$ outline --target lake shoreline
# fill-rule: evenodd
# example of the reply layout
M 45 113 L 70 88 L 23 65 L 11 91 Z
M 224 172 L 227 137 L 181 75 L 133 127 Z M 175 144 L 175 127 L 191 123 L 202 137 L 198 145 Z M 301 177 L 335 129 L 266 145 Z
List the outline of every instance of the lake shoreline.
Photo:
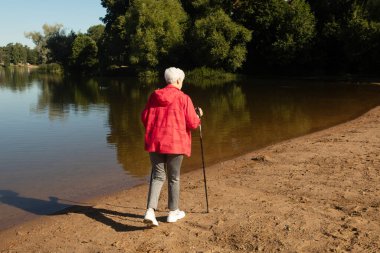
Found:
M 174 252 L 207 252 L 255 251 L 270 252 L 278 250 L 286 252 L 330 252 L 346 250 L 357 252 L 367 251 L 375 252 L 380 250 L 380 234 L 379 215 L 380 201 L 375 197 L 380 195 L 380 160 L 378 152 L 380 145 L 380 107 L 378 106 L 356 119 L 324 130 L 278 143 L 249 153 L 227 161 L 218 163 L 207 168 L 210 206 L 210 214 L 205 214 L 203 179 L 201 170 L 192 171 L 182 175 L 181 207 L 187 212 L 187 217 L 175 224 L 166 223 L 166 189 L 163 189 L 157 214 L 160 226 L 154 229 L 147 229 L 141 221 L 144 213 L 147 189 L 146 184 L 76 205 L 59 213 L 34 220 L 0 232 L 0 252 L 141 252 L 153 251 Z
M 299 75 L 289 75 L 281 73 L 275 74 L 271 73 L 265 74 L 266 73 L 249 74 L 242 72 L 236 72 L 234 73 L 215 68 L 211 68 L 199 67 L 200 68 L 186 69 L 186 77 L 185 81 L 192 83 L 206 81 L 215 81 L 216 78 L 222 80 L 227 79 L 227 82 L 237 82 L 248 78 L 255 79 L 301 80 L 304 80 L 334 82 L 338 81 L 343 82 L 357 82 L 361 85 L 380 85 L 379 80 L 380 76 L 375 74 L 370 75 L 345 73 L 335 74 L 319 74 L 307 73 Z M 99 73 L 93 72 L 95 73 L 86 74 L 93 78 L 114 77 L 138 78 L 139 76 L 143 80 L 158 82 L 163 82 L 162 78 L 157 74 L 153 78 L 149 77 L 145 78 L 137 73 L 131 71 L 125 66 L 121 66 L 113 70 L 110 70 Z M 0 65 L 0 67 L 5 68 L 9 67 L 12 68 L 27 68 L 32 70 L 49 68 L 50 65 L 55 65 L 55 69 L 58 65 L 63 68 L 59 63 L 53 63 L 51 64 L 41 64 L 37 65 L 29 64 L 12 64 L 8 66 Z M 66 75 L 72 75 L 85 76 L 79 73 L 66 71 Z

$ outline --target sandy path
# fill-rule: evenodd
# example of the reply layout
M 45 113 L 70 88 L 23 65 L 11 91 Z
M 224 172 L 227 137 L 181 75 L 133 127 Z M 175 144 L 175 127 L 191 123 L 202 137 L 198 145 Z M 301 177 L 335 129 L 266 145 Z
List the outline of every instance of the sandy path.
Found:
M 187 217 L 174 224 L 166 224 L 166 192 L 164 188 L 160 203 L 161 211 L 157 212 L 161 226 L 148 230 L 141 221 L 145 206 L 147 187 L 146 185 L 127 190 L 89 203 L 79 205 L 64 213 L 45 217 L 5 231 L 0 232 L 0 252 L 231 252 L 235 251 L 290 252 L 380 252 L 380 107 L 377 107 L 356 120 L 313 134 L 281 143 L 208 168 L 209 195 L 211 213 L 205 214 L 202 174 L 200 170 L 191 172 L 182 176 L 181 206 L 187 213 Z

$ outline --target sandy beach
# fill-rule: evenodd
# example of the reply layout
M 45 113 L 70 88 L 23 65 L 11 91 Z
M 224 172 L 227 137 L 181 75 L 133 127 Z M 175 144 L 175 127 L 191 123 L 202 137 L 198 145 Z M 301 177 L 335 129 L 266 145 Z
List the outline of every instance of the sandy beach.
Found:
M 354 120 L 325 130 L 270 146 L 265 148 L 207 168 L 210 212 L 206 213 L 202 171 L 198 170 L 183 174 L 181 178 L 181 208 L 187 212 L 187 216 L 176 223 L 166 223 L 166 208 L 167 190 L 163 189 L 157 214 L 160 225 L 155 228 L 147 228 L 142 222 L 146 202 L 147 184 L 84 203 L 78 203 L 71 208 L 60 213 L 39 218 L 30 222 L 0 232 L 0 252 L 194 252 L 380 252 L 380 106 Z

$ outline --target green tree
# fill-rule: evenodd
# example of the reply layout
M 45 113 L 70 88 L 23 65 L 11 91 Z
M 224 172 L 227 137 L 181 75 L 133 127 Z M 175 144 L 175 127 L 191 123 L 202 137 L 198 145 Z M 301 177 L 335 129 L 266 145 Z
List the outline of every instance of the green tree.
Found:
M 246 49 L 246 45 L 251 39 L 251 32 L 244 27 L 232 21 L 232 19 L 221 9 L 210 9 L 201 17 L 195 20 L 192 30 L 192 39 L 190 47 L 194 50 L 193 59 L 197 66 L 202 66 L 202 65 L 214 68 L 222 68 L 233 71 L 241 67 L 246 58 L 247 51 Z
M 308 0 L 316 19 L 317 34 L 315 44 L 313 60 L 318 67 L 331 73 L 342 71 L 345 67 L 344 44 L 344 27 L 347 20 L 351 17 L 353 2 L 353 0 Z
M 0 64 L 4 63 L 3 62 L 4 57 L 5 53 L 2 47 L 0 47 Z
M 122 0 L 101 0 L 101 5 L 105 8 L 107 12 L 105 16 L 102 20 L 105 24 L 104 39 L 104 43 L 102 47 L 102 65 L 123 65 L 127 64 L 128 60 L 127 53 L 126 28 L 126 24 L 125 15 L 130 5 L 130 1 Z
M 95 25 L 90 27 L 87 31 L 87 35 L 93 39 L 99 46 L 100 44 L 103 39 L 105 28 L 105 26 L 100 24 L 99 25 Z
M 6 47 L 5 53 L 6 52 L 7 53 L 9 58 L 9 62 L 13 64 L 26 64 L 27 62 L 27 47 L 26 47 L 19 43 L 13 44 L 14 43 L 9 43 Z
M 347 71 L 353 73 L 362 72 L 360 73 L 371 72 L 377 73 L 380 66 L 380 23 L 368 20 L 366 11 L 360 6 L 356 5 L 351 19 L 347 23 L 347 27 L 345 27 L 343 35 L 344 45 L 343 49 L 345 57 L 347 60 Z
M 6 47 L 7 47 L 7 51 L 9 52 L 10 59 L 10 63 L 12 64 L 16 64 L 20 63 L 21 59 L 21 55 L 18 47 L 17 47 L 12 43 L 8 43 Z
M 129 59 L 131 64 L 139 70 L 149 70 L 157 67 L 159 63 L 172 64 L 177 63 L 179 59 L 177 58 L 179 49 L 183 48 L 184 42 L 184 33 L 186 28 L 187 16 L 178 0 L 134 0 L 126 15 L 127 40 L 129 43 Z
M 76 37 L 73 43 L 72 49 L 71 60 L 71 64 L 74 69 L 78 71 L 90 71 L 95 69 L 98 63 L 97 52 L 98 54 L 98 48 L 95 41 L 87 35 L 81 34 Z
M 352 11 L 352 7 L 355 1 L 356 0 L 306 0 L 310 5 L 312 10 L 316 17 L 318 30 L 322 30 L 325 24 L 334 21 L 340 23 L 348 17 Z
M 49 62 L 59 63 L 60 64 L 65 68 L 67 68 L 70 63 L 70 56 L 72 51 L 72 47 L 75 39 L 77 35 L 72 31 L 67 34 L 64 30 L 59 30 L 54 33 L 50 35 L 46 42 L 46 47 L 49 51 Z
M 36 60 L 37 54 L 35 50 L 28 47 L 19 43 L 9 43 L 8 45 L 4 47 L 0 47 L 0 65 L 5 65 L 7 66 L 11 64 L 25 64 L 27 63 L 36 64 Z M 34 57 L 31 57 L 32 53 L 34 53 Z
M 106 14 L 104 18 L 102 18 L 102 20 L 106 25 L 106 29 L 108 29 L 115 21 L 117 19 L 121 16 L 124 16 L 126 12 L 130 6 L 130 0 L 101 0 L 101 3 L 104 8 L 106 8 Z
M 186 0 L 181 0 L 181 2 L 185 10 L 191 17 L 195 18 L 199 18 L 206 12 L 212 10 L 219 9 L 223 9 L 227 15 L 232 16 L 234 11 L 235 6 L 240 2 L 242 1 L 240 0 L 190 0 L 192 1 Z
M 6 57 L 7 59 L 7 53 L 5 49 L 6 48 L 0 47 L 0 65 L 5 65 Z
M 27 53 L 27 62 L 33 65 L 37 65 L 38 63 L 38 52 L 34 49 L 32 49 L 28 48 Z
M 17 60 L 15 60 L 15 64 L 26 64 L 27 62 L 27 47 L 19 43 L 16 43 L 14 46 L 15 57 L 17 54 Z
M 10 58 L 10 54 L 9 49 L 8 47 L 4 47 L 0 48 L 0 64 L 5 66 L 9 66 L 11 62 Z
M 314 50 L 314 62 L 322 69 L 329 73 L 333 73 L 348 72 L 352 73 L 365 72 L 372 72 L 376 73 L 378 68 L 380 67 L 379 58 L 380 47 L 379 43 L 379 24 L 373 14 L 376 9 L 375 7 L 378 0 L 367 1 L 363 0 L 325 0 L 315 1 L 309 0 L 312 9 L 316 16 L 317 21 L 317 37 Z
M 233 18 L 246 27 L 254 31 L 254 37 L 249 46 L 249 61 L 255 67 L 263 66 L 266 68 L 270 67 L 291 65 L 296 61 L 304 62 L 310 45 L 315 37 L 315 19 L 308 4 L 303 0 L 294 0 L 290 1 L 278 0 L 243 0 L 236 3 L 234 7 Z
M 370 20 L 380 22 L 380 0 L 368 0 L 365 7 L 368 12 Z
M 105 42 L 106 40 L 105 26 L 100 24 L 101 25 L 95 25 L 90 27 L 87 31 L 87 35 L 93 39 L 96 43 L 98 48 L 98 53 L 99 67 L 102 69 L 107 69 L 107 63 L 109 56 L 106 52 L 110 50 L 107 50 Z
M 49 38 L 55 35 L 60 32 L 63 26 L 62 24 L 57 24 L 51 25 L 45 24 L 42 26 L 43 32 L 43 34 L 39 32 L 36 31 L 32 32 L 26 32 L 25 35 L 27 38 L 31 39 L 36 46 L 36 49 L 39 55 L 40 59 L 39 58 L 40 63 L 47 63 L 49 60 L 49 50 L 47 46 L 47 42 Z

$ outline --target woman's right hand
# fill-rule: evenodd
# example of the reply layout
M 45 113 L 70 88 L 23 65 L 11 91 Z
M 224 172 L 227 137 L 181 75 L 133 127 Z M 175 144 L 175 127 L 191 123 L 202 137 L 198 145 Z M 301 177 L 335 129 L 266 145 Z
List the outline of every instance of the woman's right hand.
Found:
M 203 111 L 200 107 L 196 107 L 198 108 L 195 108 L 197 114 L 200 119 L 203 115 Z

